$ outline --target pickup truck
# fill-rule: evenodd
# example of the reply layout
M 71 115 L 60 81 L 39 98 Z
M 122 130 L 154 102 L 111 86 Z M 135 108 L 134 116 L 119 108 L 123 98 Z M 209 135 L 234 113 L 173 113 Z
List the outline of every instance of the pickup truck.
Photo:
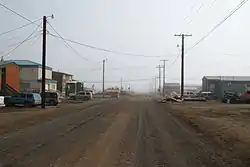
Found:
M 23 92 L 25 93 L 20 93 L 10 96 L 6 96 L 4 100 L 6 106 L 25 105 L 23 106 L 27 107 L 31 107 L 34 106 L 41 105 L 41 98 L 40 94 L 34 93 L 29 93 Z

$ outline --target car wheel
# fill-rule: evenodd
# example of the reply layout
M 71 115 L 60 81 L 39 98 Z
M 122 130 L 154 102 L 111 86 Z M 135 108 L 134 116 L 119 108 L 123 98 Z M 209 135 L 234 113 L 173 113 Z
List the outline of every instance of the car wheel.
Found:
M 24 107 L 32 107 L 34 105 L 29 102 L 25 102 L 24 105 Z
M 13 104 L 9 103 L 8 104 L 7 102 L 6 107 L 10 107 L 15 106 Z
M 51 100 L 50 103 L 51 106 L 56 106 L 58 104 L 53 100 Z

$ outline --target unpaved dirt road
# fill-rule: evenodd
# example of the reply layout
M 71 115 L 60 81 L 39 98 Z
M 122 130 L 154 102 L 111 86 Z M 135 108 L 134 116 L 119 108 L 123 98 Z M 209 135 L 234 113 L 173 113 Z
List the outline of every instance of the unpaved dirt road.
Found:
M 118 100 L 108 101 L 99 105 L 89 107 L 77 112 L 45 121 L 35 125 L 21 129 L 18 131 L 6 133 L 0 136 L 0 164 L 16 167 L 120 167 L 207 167 L 248 166 L 248 165 L 234 159 L 227 158 L 221 147 L 208 138 L 204 138 L 193 129 L 173 115 L 168 104 L 161 104 L 156 102 L 149 97 L 139 96 L 141 97 L 124 97 Z

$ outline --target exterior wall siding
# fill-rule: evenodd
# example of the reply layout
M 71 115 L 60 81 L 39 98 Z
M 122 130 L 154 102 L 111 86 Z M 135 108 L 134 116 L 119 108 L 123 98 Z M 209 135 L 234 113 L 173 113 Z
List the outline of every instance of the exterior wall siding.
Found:
M 249 85 L 250 83 L 250 81 L 232 81 L 214 80 L 203 80 L 203 84 L 202 82 L 203 87 L 203 91 L 209 91 L 215 94 L 217 97 L 222 98 L 224 94 L 225 91 L 233 91 L 239 94 L 240 93 L 244 92 L 246 89 L 246 85 Z
M 6 84 L 7 84 L 13 88 L 18 91 L 20 91 L 20 70 L 18 66 L 14 64 L 7 64 L 6 67 Z
M 27 82 L 25 83 L 21 83 L 22 89 L 21 87 L 21 91 L 26 91 L 30 92 L 33 91 L 37 92 L 41 92 L 41 82 Z M 48 91 L 56 91 L 57 89 L 57 83 L 50 83 L 46 82 L 45 86 L 45 90 Z
M 57 90 L 61 92 L 63 91 L 62 86 L 63 81 L 63 77 L 61 73 L 55 72 L 53 70 L 52 75 L 52 79 L 57 81 Z
M 53 71 L 52 74 L 52 79 L 57 81 L 57 90 L 61 92 L 64 96 L 66 93 L 66 84 L 68 81 L 72 81 L 73 77 L 74 76 L 70 75 L 64 73 Z
M 46 79 L 52 79 L 52 70 L 48 69 L 46 69 L 45 76 Z M 38 79 L 42 79 L 42 68 L 40 67 L 38 67 Z
M 30 80 L 37 80 L 38 76 L 38 69 L 34 67 L 21 67 L 20 70 L 20 75 L 21 81 Z

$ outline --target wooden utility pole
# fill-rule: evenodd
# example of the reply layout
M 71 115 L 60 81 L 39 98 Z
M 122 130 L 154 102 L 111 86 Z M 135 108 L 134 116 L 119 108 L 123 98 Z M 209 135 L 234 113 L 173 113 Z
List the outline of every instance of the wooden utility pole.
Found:
M 105 89 L 105 60 L 103 60 L 103 80 L 102 87 L 103 97 L 104 99 Z
M 160 69 L 159 70 L 159 93 L 161 96 L 161 68 L 164 68 L 159 64 L 156 68 Z
M 41 107 L 44 108 L 45 108 L 45 89 L 46 77 L 45 73 L 46 75 L 46 33 L 47 29 L 46 31 L 47 17 L 45 16 L 43 16 L 43 38 L 42 53 L 42 94 L 41 92 L 42 96 L 42 102 Z
M 166 71 L 166 61 L 169 61 L 167 60 L 161 60 L 159 61 L 163 61 L 164 65 L 163 63 L 163 95 L 165 98 L 165 89 L 164 91 L 165 83 L 166 78 L 165 80 L 166 74 L 165 75 Z
M 181 58 L 181 97 L 183 97 L 184 91 L 184 51 L 185 53 L 184 48 L 184 43 L 185 37 L 192 36 L 191 34 L 177 34 L 179 35 L 175 34 L 175 36 L 183 37 L 182 38 L 182 43 Z
M 121 76 L 121 82 L 120 91 L 124 90 L 123 89 L 123 80 Z
M 155 76 L 155 82 L 154 80 L 155 86 L 155 92 L 157 95 L 157 76 Z

